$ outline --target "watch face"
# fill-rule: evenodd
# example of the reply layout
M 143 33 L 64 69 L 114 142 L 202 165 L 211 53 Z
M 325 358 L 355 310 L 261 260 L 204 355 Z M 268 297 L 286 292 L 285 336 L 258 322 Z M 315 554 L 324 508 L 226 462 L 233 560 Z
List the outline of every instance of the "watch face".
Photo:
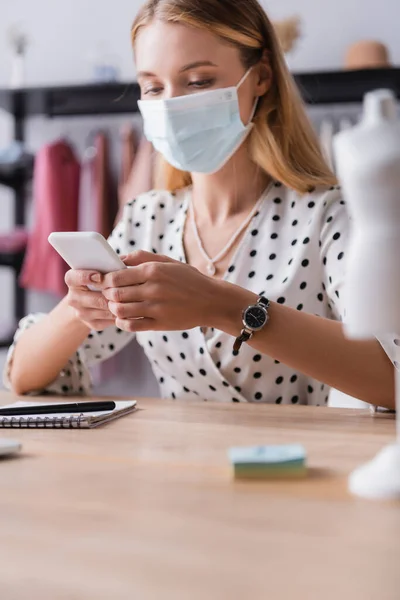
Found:
M 252 306 L 245 312 L 244 319 L 245 322 L 248 327 L 255 330 L 260 329 L 264 326 L 267 320 L 267 315 L 265 310 L 258 306 Z

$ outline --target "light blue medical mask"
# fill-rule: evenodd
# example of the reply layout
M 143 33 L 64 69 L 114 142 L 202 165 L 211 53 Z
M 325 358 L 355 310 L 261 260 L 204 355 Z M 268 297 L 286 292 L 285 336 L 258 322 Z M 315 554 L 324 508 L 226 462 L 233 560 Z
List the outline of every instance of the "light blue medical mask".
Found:
M 164 100 L 139 101 L 139 108 L 144 120 L 144 132 L 146 137 L 171 165 L 182 171 L 211 174 L 220 170 L 234 154 L 247 137 L 253 126 L 252 120 L 256 110 L 258 100 L 256 100 L 248 126 L 242 124 L 238 96 L 238 90 L 250 73 L 250 68 L 236 87 L 223 88 Z

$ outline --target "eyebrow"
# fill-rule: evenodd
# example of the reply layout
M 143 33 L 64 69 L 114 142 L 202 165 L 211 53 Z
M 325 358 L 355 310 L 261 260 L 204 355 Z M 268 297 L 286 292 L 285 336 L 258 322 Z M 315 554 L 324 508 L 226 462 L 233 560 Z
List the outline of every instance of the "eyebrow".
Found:
M 180 71 L 180 72 L 184 72 L 193 69 L 204 66 L 210 66 L 214 67 L 218 66 L 214 63 L 210 61 L 197 61 L 197 62 L 186 64 Z
M 196 62 L 190 63 L 186 65 L 182 68 L 180 70 L 181 73 L 197 68 L 205 66 L 209 66 L 216 67 L 218 66 L 214 63 L 210 61 L 198 61 Z M 145 77 L 155 77 L 155 74 L 150 72 L 144 71 L 140 71 L 137 75 L 138 78 Z

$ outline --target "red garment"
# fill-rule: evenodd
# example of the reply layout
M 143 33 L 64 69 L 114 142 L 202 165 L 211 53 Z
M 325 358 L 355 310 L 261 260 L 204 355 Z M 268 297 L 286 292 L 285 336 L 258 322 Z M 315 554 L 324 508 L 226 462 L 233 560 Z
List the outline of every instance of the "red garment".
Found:
M 68 266 L 48 242 L 48 235 L 54 231 L 77 231 L 79 193 L 80 165 L 71 147 L 66 141 L 61 140 L 45 146 L 38 153 L 35 161 L 33 187 L 33 197 L 35 221 L 33 231 L 29 238 L 26 255 L 21 276 L 21 285 L 26 288 L 53 293 L 60 296 L 64 296 L 67 290 L 64 279 Z

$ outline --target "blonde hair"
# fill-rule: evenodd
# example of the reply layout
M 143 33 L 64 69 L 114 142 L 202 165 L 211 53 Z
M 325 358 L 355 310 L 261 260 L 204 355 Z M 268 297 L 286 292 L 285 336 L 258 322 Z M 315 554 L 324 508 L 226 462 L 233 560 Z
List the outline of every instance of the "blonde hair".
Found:
M 272 84 L 267 93 L 260 99 L 254 120 L 254 126 L 249 137 L 249 150 L 253 161 L 271 177 L 300 193 L 306 193 L 313 187 L 334 185 L 338 182 L 324 159 L 315 133 L 305 111 L 304 105 L 294 81 L 287 67 L 278 37 L 270 20 L 257 0 L 183 0 L 147 0 L 140 10 L 132 26 L 131 35 L 133 46 L 141 28 L 148 25 L 155 19 L 165 22 L 179 23 L 206 30 L 238 48 L 245 69 L 257 65 L 267 51 L 272 71 Z M 191 185 L 191 174 L 174 168 L 162 159 L 159 174 L 163 180 L 163 188 L 175 190 Z

